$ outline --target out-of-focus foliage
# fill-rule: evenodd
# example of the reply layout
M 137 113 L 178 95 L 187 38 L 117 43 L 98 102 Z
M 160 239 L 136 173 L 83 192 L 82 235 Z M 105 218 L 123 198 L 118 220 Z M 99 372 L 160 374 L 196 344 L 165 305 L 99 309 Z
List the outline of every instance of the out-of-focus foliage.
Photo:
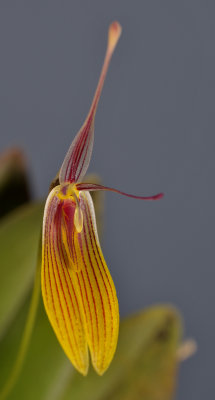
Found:
M 32 283 L 34 275 L 36 262 L 36 258 L 42 220 L 43 203 L 31 204 L 26 206 L 22 206 L 3 218 L 0 225 L 0 311 L 0 338 L 8 325 L 17 311 Z
M 7 399 L 21 400 L 28 399 L 34 400 L 53 399 L 57 398 L 55 392 L 63 388 L 73 370 L 72 366 L 59 345 L 44 311 L 42 301 L 40 303 L 32 339 L 22 372 L 15 387 Z M 17 315 L 4 337 L 0 343 L 0 372 L 0 387 L 2 387 L 11 370 L 17 351 L 25 321 L 29 304 L 29 297 Z
M 30 192 L 27 175 L 27 171 L 26 160 L 24 155 L 22 151 L 17 148 L 13 148 L 4 152 L 0 155 L 0 205 L 1 203 L 0 211 L 0 218 L 10 211 L 22 204 L 30 201 Z

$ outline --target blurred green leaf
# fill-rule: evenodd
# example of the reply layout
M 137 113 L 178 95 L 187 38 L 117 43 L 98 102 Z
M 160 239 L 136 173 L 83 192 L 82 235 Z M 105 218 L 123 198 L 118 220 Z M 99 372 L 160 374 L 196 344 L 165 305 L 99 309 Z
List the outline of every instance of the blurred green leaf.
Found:
M 42 222 L 42 216 L 44 204 L 39 203 L 20 207 L 1 220 L 0 229 L 0 252 L 1 256 L 0 263 L 0 338 L 16 313 L 25 297 L 32 283 L 35 269 L 38 244 Z
M 0 202 L 1 206 L 0 211 L 0 218 L 6 214 L 22 204 L 26 203 L 30 201 L 30 190 L 28 182 L 27 171 L 27 165 L 25 157 L 22 151 L 18 148 L 14 148 L 7 150 L 0 154 Z
M 126 319 L 121 323 L 120 328 L 119 342 L 114 360 L 107 372 L 101 378 L 91 369 L 88 378 L 86 379 L 76 373 L 71 380 L 65 393 L 61 400 L 68 400 L 72 398 L 74 400 L 142 400 L 169 400 L 173 397 L 176 379 L 177 365 L 178 364 L 176 352 L 180 342 L 182 329 L 180 317 L 177 311 L 173 308 L 169 306 L 159 306 L 149 308 L 145 311 Z
M 61 392 L 64 388 L 73 370 L 72 365 L 64 354 L 55 336 L 46 316 L 41 298 L 33 334 L 23 369 L 18 381 L 10 395 L 8 396 L 8 400 L 29 399 L 33 400 L 58 399 Z M 0 368 L 1 372 L 0 377 L 0 387 L 2 387 L 10 372 L 17 352 L 29 304 L 29 298 L 14 320 L 9 330 L 0 343 Z
M 50 326 L 41 302 L 31 343 L 25 364 L 19 380 L 8 400 L 30 399 L 35 400 L 115 400 L 167 400 L 172 399 L 176 380 L 177 362 L 176 351 L 178 347 L 181 335 L 181 326 L 180 317 L 174 308 L 167 306 L 152 307 L 136 315 L 125 319 L 121 322 L 118 348 L 114 359 L 108 371 L 101 378 L 90 369 L 88 377 L 83 377 L 74 370 L 61 348 Z M 16 353 L 27 309 L 26 304 L 13 323 L 9 331 L 0 344 L 0 369 L 2 373 L 0 377 L 1 386 L 9 371 Z

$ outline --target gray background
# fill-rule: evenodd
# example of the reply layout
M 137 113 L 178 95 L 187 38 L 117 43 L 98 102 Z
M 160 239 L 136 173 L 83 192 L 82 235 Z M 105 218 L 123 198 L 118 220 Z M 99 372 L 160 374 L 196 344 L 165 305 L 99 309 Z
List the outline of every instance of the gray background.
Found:
M 68 146 L 84 119 L 90 104 L 101 68 L 105 49 L 107 27 L 112 20 L 118 19 L 123 27 L 123 33 L 112 61 L 98 110 L 95 129 L 96 139 L 90 170 L 98 172 L 102 177 L 105 184 L 136 194 L 151 194 L 164 190 L 165 198 L 158 202 L 141 202 L 111 194 L 106 195 L 106 224 L 104 246 L 104 253 L 116 285 L 120 304 L 121 314 L 124 315 L 153 303 L 170 301 L 180 309 L 184 317 L 186 335 L 195 337 L 199 347 L 198 353 L 181 367 L 178 399 L 192 400 L 212 399 L 215 391 L 214 366 L 214 341 L 215 335 L 214 312 L 214 200 L 215 194 L 214 185 L 215 163 L 214 157 L 215 47 L 215 1 L 182 0 L 178 1 L 118 1 L 114 0 L 66 1 L 20 1 L 0 0 L 0 143 L 1 149 L 16 144 L 23 147 L 28 155 L 36 197 L 45 196 L 50 181 L 60 166 Z

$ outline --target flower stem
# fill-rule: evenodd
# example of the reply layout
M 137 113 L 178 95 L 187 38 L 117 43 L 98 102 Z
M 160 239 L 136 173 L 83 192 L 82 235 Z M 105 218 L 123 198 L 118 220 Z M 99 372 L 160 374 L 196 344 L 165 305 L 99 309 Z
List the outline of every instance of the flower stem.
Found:
M 40 238 L 37 257 L 37 262 L 35 276 L 34 285 L 31 298 L 29 309 L 25 325 L 21 341 L 15 361 L 13 365 L 12 370 L 1 391 L 0 392 L 0 400 L 5 400 L 11 392 L 17 381 L 23 366 L 29 345 L 32 334 L 39 302 L 40 294 L 40 284 L 41 262 L 41 238 Z

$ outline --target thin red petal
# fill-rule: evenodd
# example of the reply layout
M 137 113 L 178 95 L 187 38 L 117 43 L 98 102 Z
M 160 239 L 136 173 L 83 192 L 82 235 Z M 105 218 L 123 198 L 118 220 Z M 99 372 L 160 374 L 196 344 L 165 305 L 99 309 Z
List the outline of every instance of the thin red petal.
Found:
M 97 107 L 106 75 L 111 58 L 121 33 L 121 28 L 119 23 L 115 22 L 110 25 L 108 37 L 108 41 L 106 54 L 100 77 L 98 84 L 92 103 L 90 110 L 86 119 L 83 125 L 73 141 L 65 158 L 59 173 L 59 179 L 60 183 L 67 182 L 76 182 L 81 180 L 84 176 L 87 170 L 91 157 L 93 145 L 94 133 L 94 120 Z
M 149 196 L 138 196 L 126 193 L 113 188 L 111 188 L 104 186 L 96 184 L 90 183 L 78 183 L 76 186 L 76 188 L 80 191 L 94 191 L 103 190 L 108 191 L 115 192 L 122 195 L 136 199 L 145 200 L 156 200 L 161 199 L 164 195 L 163 193 L 159 193 L 155 195 Z

